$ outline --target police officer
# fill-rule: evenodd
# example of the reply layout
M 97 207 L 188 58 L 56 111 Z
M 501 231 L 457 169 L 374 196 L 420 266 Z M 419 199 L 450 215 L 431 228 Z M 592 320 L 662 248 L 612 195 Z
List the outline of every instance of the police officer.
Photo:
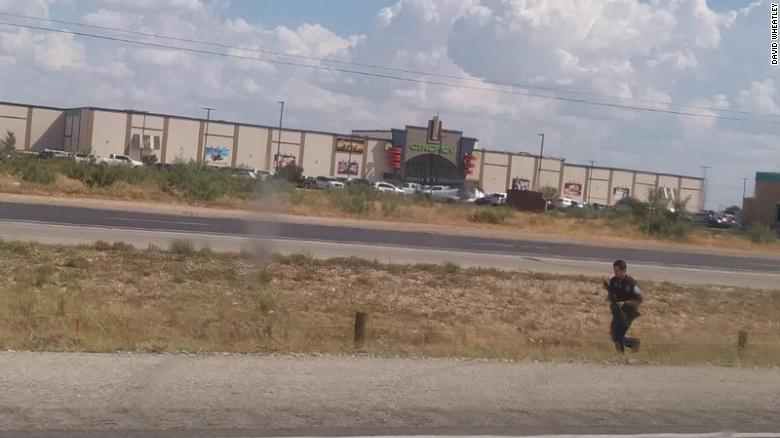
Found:
M 640 343 L 639 339 L 626 336 L 626 333 L 634 320 L 640 316 L 639 307 L 643 299 L 642 292 L 634 279 L 626 274 L 627 268 L 626 261 L 618 260 L 613 263 L 614 276 L 608 281 L 604 280 L 604 287 L 607 291 L 612 315 L 612 320 L 610 330 L 612 340 L 617 350 L 623 353 L 626 347 L 635 352 L 639 349 Z

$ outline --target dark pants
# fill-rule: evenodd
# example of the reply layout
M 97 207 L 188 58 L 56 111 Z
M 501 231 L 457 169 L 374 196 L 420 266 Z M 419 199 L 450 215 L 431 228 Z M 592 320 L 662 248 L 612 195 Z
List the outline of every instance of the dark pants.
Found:
M 612 339 L 616 347 L 620 352 L 624 352 L 626 347 L 633 349 L 638 348 L 639 343 L 638 339 L 632 338 L 625 335 L 631 324 L 640 314 L 635 306 L 623 304 L 622 306 L 617 303 L 613 303 L 609 306 L 612 313 L 612 320 L 610 330 Z

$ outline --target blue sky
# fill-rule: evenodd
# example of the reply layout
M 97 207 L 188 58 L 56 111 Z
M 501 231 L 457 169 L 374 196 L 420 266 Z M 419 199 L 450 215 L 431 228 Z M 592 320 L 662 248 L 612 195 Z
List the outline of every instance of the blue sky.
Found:
M 576 164 L 594 160 L 603 165 L 700 176 L 700 165 L 709 165 L 710 208 L 740 203 L 743 176 L 751 178 L 756 171 L 780 171 L 780 69 L 768 65 L 768 1 L 737 0 L 580 0 L 540 0 L 510 3 L 499 0 L 41 0 L 0 0 L 0 10 L 293 54 L 464 77 L 470 80 L 448 80 L 454 87 L 396 81 L 292 67 L 260 61 L 247 61 L 120 44 L 50 33 L 0 28 L 0 94 L 5 99 L 61 106 L 92 105 L 200 116 L 202 105 L 217 107 L 216 118 L 274 125 L 278 119 L 278 99 L 287 101 L 285 122 L 298 128 L 342 132 L 420 124 L 439 111 L 445 125 L 480 139 L 481 147 L 499 150 L 536 152 L 538 132 L 546 132 L 545 150 Z M 520 88 L 520 92 L 582 98 L 572 91 L 587 91 L 589 99 L 669 110 L 684 110 L 704 115 L 739 116 L 751 120 L 733 121 L 625 110 L 473 89 L 480 79 L 526 84 L 556 91 Z

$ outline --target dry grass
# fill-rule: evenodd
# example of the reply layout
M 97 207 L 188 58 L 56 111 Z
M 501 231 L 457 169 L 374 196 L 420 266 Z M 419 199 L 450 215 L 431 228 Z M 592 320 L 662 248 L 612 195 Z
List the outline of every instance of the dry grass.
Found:
M 100 244 L 96 247 L 55 247 L 2 242 L 0 252 L 0 345 L 8 349 L 70 351 L 141 351 L 355 353 L 351 335 L 354 311 L 369 312 L 368 339 L 359 351 L 380 355 L 482 357 L 486 358 L 604 360 L 617 359 L 608 342 L 609 314 L 600 285 L 595 279 L 485 270 L 463 269 L 455 265 L 387 265 L 355 259 L 313 260 L 303 256 L 274 258 L 262 264 L 249 257 L 187 250 L 187 257 L 154 248 L 140 252 L 121 245 Z M 632 333 L 643 338 L 644 350 L 635 357 L 657 363 L 780 364 L 780 292 L 643 283 L 649 297 Z M 736 336 L 740 328 L 749 329 L 752 344 L 743 358 L 736 357 Z

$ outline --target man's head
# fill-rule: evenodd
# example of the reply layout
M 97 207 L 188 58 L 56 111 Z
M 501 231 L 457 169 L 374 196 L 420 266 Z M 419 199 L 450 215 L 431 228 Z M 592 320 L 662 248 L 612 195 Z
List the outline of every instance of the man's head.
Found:
M 627 268 L 626 262 L 622 260 L 618 260 L 613 263 L 613 268 L 614 274 L 617 278 L 622 279 L 625 277 Z

